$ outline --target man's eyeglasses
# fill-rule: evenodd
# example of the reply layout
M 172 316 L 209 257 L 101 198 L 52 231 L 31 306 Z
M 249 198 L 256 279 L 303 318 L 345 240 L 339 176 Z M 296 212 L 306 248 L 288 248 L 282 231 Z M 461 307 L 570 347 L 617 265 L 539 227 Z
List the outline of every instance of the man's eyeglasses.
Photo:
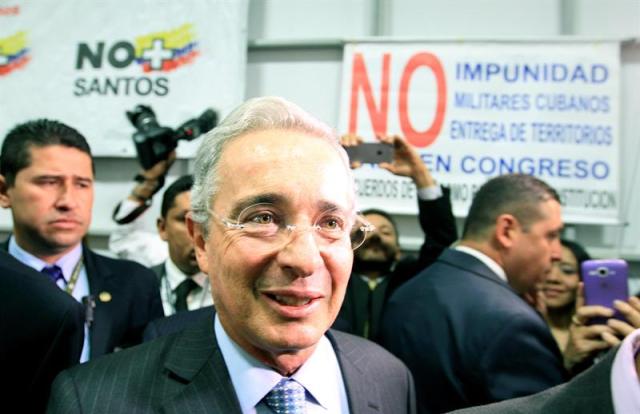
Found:
M 210 214 L 229 229 L 242 231 L 246 235 L 271 244 L 276 244 L 290 240 L 295 231 L 313 230 L 317 244 L 324 246 L 350 239 L 351 248 L 355 250 L 362 245 L 368 234 L 376 228 L 360 215 L 354 214 L 347 214 L 336 209 L 327 211 L 321 214 L 311 226 L 303 227 L 293 224 L 289 224 L 286 216 L 275 206 L 269 203 L 259 203 L 247 207 L 241 211 L 236 219 L 223 218 L 210 209 Z

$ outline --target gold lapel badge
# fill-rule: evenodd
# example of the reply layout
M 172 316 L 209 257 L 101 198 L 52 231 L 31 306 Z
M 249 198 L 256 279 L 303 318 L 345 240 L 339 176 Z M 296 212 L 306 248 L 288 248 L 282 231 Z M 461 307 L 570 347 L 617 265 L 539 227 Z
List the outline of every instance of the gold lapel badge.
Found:
M 104 303 L 110 302 L 112 300 L 112 296 L 109 292 L 105 291 L 104 291 L 99 294 L 99 300 Z

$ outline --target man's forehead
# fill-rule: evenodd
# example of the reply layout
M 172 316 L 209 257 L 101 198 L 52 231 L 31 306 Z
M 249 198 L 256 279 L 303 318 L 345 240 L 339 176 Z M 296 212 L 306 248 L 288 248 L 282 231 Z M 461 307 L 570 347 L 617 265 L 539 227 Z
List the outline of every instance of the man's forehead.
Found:
M 247 132 L 231 140 L 224 148 L 223 153 L 233 152 L 236 157 L 235 152 L 245 153 L 250 157 L 256 157 L 267 156 L 275 152 L 286 154 L 290 156 L 309 156 L 309 149 L 319 150 L 323 147 L 328 150 L 335 151 L 336 147 L 331 143 L 329 139 L 308 133 L 304 131 L 295 129 L 265 129 Z
M 376 221 L 376 227 L 380 229 L 383 227 L 385 227 L 394 231 L 396 230 L 395 226 L 394 225 L 388 218 L 381 214 L 373 212 L 369 213 L 367 213 L 364 215 L 366 219 L 372 222 Z

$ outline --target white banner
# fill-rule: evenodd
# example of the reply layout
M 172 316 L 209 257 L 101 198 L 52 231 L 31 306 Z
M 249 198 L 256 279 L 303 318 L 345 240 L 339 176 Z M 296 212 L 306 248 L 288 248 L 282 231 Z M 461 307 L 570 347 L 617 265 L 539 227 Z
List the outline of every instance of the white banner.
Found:
M 616 42 L 447 42 L 425 43 L 354 43 L 346 45 L 344 55 L 339 132 L 356 133 L 373 142 L 375 134 L 400 134 L 417 148 L 436 179 L 451 187 L 454 212 L 457 216 L 464 216 L 478 187 L 490 177 L 513 172 L 533 174 L 556 188 L 563 202 L 565 221 L 577 223 L 618 223 L 620 202 L 619 183 L 620 45 Z M 363 207 L 373 206 L 397 213 L 412 214 L 416 212 L 415 191 L 411 183 L 371 166 L 365 166 L 356 172 L 360 202 Z
M 246 57 L 246 36 L 248 5 L 246 0 L 134 1 L 120 0 L 98 1 L 70 0 L 66 1 L 42 0 L 31 2 L 0 0 L 0 94 L 2 101 L 0 113 L 0 134 L 4 135 L 17 123 L 36 118 L 58 119 L 76 128 L 87 137 L 96 156 L 135 156 L 131 135 L 135 130 L 124 113 L 139 104 L 149 105 L 155 112 L 160 125 L 175 128 L 211 107 L 223 116 L 243 100 Z M 198 146 L 197 141 L 179 144 L 179 156 L 190 156 Z

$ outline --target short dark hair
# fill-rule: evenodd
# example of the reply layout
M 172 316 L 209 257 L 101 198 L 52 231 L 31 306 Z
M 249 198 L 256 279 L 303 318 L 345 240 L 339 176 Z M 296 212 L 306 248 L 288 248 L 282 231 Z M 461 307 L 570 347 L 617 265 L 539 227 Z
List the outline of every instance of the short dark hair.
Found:
M 38 119 L 19 124 L 9 131 L 5 138 L 0 151 L 0 172 L 5 178 L 7 186 L 12 186 L 15 182 L 15 178 L 19 171 L 31 165 L 30 147 L 44 147 L 54 145 L 60 145 L 77 149 L 89 155 L 91 159 L 92 170 L 95 175 L 95 168 L 90 148 L 84 136 L 75 129 L 58 121 L 46 119 Z
M 185 192 L 190 191 L 193 185 L 194 180 L 192 175 L 185 175 L 180 177 L 176 180 L 167 188 L 163 194 L 162 202 L 161 207 L 161 216 L 165 219 L 168 212 L 175 204 L 175 200 L 181 193 Z
M 583 279 L 582 274 L 581 265 L 584 261 L 592 259 L 591 257 L 584 248 L 584 247 L 576 242 L 564 239 L 561 239 L 562 246 L 568 248 L 576 259 L 577 267 L 579 276 L 581 280 Z
M 396 222 L 392 216 L 388 213 L 386 211 L 374 208 L 369 208 L 371 209 L 362 210 L 361 215 L 366 216 L 366 215 L 373 214 L 381 216 L 387 219 L 392 225 L 395 231 L 396 237 L 396 243 L 400 244 L 399 243 L 399 240 L 398 227 Z
M 502 214 L 512 214 L 526 230 L 534 222 L 541 218 L 539 204 L 550 199 L 560 202 L 559 196 L 555 190 L 543 181 L 532 176 L 524 174 L 510 174 L 492 178 L 480 187 L 473 200 L 465 221 L 462 239 L 482 239 L 486 236 L 485 232 L 494 226 L 497 218 Z

